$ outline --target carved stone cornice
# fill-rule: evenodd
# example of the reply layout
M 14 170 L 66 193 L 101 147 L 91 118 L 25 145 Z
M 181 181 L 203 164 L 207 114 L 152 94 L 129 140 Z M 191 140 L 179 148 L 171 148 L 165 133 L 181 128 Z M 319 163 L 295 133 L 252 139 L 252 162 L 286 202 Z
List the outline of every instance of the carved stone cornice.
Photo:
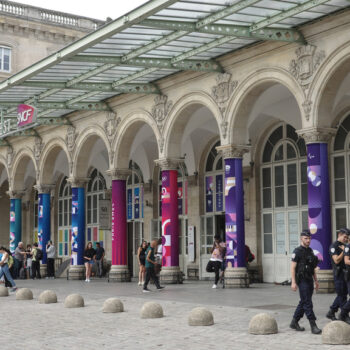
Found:
M 73 152 L 75 145 L 76 139 L 78 135 L 77 131 L 76 133 L 76 129 L 74 126 L 70 125 L 71 126 L 68 126 L 66 134 L 65 142 L 67 146 L 67 148 L 69 152 Z
M 107 112 L 106 113 L 106 120 L 104 123 L 104 129 L 110 142 L 111 142 L 113 138 L 115 135 L 117 128 L 121 121 L 121 117 L 117 117 L 117 113 L 109 111 Z
M 331 139 L 336 133 L 337 129 L 333 128 L 311 127 L 310 128 L 306 128 L 302 129 L 296 131 L 298 135 L 304 139 L 306 144 L 315 143 L 328 143 Z
M 84 187 L 86 183 L 91 179 L 89 178 L 85 178 L 73 177 L 69 177 L 68 179 L 67 177 L 67 182 L 70 183 L 71 187 L 74 188 L 80 188 Z
M 34 185 L 35 190 L 40 194 L 44 194 L 51 193 L 52 189 L 56 188 L 54 184 L 47 185 L 49 184 L 36 184 L 38 185 Z
M 237 145 L 232 144 L 228 145 L 224 145 L 215 147 L 217 151 L 222 153 L 224 159 L 233 158 L 242 158 L 244 154 L 249 152 L 251 147 L 247 145 Z
M 155 163 L 160 167 L 162 171 L 167 170 L 177 170 L 177 169 L 179 165 L 180 164 L 184 162 L 184 159 L 180 158 L 163 158 L 155 160 Z
M 131 169 L 127 168 L 118 168 L 116 169 L 110 169 L 106 171 L 106 174 L 112 178 L 112 180 L 125 180 L 125 182 L 130 175 L 131 175 L 132 171 Z
M 155 120 L 160 131 L 161 133 L 162 131 L 164 126 L 164 122 L 170 111 L 173 105 L 173 102 L 169 100 L 167 95 L 157 95 L 154 100 L 154 105 L 152 108 L 151 114 L 154 119 Z
M 20 199 L 26 194 L 25 191 L 10 190 L 5 193 L 11 198 L 9 199 Z

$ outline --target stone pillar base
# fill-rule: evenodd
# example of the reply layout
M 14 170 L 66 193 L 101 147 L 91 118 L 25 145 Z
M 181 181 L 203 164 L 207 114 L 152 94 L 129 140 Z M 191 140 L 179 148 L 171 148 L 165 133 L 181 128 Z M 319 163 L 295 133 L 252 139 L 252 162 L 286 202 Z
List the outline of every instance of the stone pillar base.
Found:
M 85 278 L 85 266 L 83 265 L 70 265 L 68 272 L 68 278 L 71 280 L 84 280 Z
M 47 264 L 41 264 L 40 267 L 40 274 L 42 278 L 45 278 L 47 275 Z
M 109 274 L 108 282 L 129 282 L 132 280 L 131 279 L 128 267 L 127 265 L 112 265 Z
M 160 273 L 160 283 L 163 284 L 182 284 L 183 282 L 183 275 L 181 271 L 179 266 L 167 267 L 163 266 Z
M 319 294 L 334 293 L 335 289 L 334 282 L 333 271 L 331 270 L 316 270 L 317 280 L 318 278 L 319 284 L 319 289 L 317 293 Z
M 225 284 L 225 288 L 248 288 L 249 286 L 249 278 L 247 269 L 245 267 L 241 268 L 236 268 L 228 267 L 227 269 L 226 267 L 224 274 Z

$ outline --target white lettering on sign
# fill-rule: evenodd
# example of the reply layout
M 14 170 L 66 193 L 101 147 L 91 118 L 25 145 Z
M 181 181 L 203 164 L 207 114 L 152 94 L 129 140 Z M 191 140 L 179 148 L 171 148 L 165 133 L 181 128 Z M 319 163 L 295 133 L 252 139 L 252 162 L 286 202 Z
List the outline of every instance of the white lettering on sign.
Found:
M 17 122 L 17 126 L 20 127 L 26 126 L 35 122 L 36 120 L 36 109 L 33 107 L 29 105 L 23 105 L 23 104 L 18 106 L 18 113 Z

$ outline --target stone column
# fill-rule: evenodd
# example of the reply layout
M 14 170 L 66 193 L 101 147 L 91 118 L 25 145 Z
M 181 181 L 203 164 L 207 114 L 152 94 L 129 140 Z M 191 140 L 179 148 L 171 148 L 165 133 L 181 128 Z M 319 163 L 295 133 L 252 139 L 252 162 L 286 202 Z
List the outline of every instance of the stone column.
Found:
M 161 283 L 172 284 L 182 283 L 183 280 L 182 273 L 179 266 L 179 231 L 178 208 L 177 165 L 183 160 L 177 159 L 160 159 L 155 161 L 160 167 L 162 171 L 162 190 L 161 194 L 162 206 L 162 269 L 160 275 Z
M 14 191 L 10 190 L 6 193 L 10 196 L 10 241 L 9 248 L 12 254 L 14 252 L 19 243 L 22 239 L 22 201 L 23 191 Z
M 249 279 L 246 266 L 245 253 L 245 233 L 244 210 L 244 202 L 242 160 L 243 154 L 249 151 L 249 147 L 244 145 L 227 145 L 217 147 L 217 150 L 222 152 L 225 164 L 225 227 L 227 251 L 226 256 L 225 285 L 228 288 L 244 288 L 249 287 Z
M 318 265 L 319 269 L 317 273 L 320 284 L 319 293 L 332 293 L 334 290 L 334 284 L 330 257 L 328 252 L 332 239 L 331 211 L 330 202 L 329 170 L 328 165 L 328 143 L 337 130 L 326 128 L 316 128 L 312 127 L 296 131 L 298 135 L 304 138 L 307 146 L 307 167 L 308 189 L 308 217 L 309 229 L 312 235 L 311 246 L 320 261 Z
M 112 253 L 112 264 L 109 276 L 109 281 L 120 282 L 131 282 L 130 274 L 128 266 L 128 239 L 126 205 L 126 180 L 131 173 L 130 169 L 112 169 L 107 171 L 107 174 L 112 177 Z
M 71 177 L 66 180 L 71 183 L 72 191 L 72 217 L 71 240 L 71 264 L 69 270 L 69 279 L 85 279 L 85 269 L 84 264 L 83 257 L 85 246 L 85 183 L 90 179 L 86 178 L 75 178 Z

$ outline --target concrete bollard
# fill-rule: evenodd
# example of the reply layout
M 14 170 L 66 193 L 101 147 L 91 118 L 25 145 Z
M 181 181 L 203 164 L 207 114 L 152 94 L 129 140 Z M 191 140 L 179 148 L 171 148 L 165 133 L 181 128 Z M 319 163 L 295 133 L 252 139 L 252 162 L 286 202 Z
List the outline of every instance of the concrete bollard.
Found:
M 270 315 L 266 313 L 261 313 L 256 315 L 251 319 L 251 320 L 249 324 L 249 332 L 250 334 L 261 335 L 273 334 L 278 333 L 278 328 L 276 320 Z
M 105 313 L 117 313 L 122 312 L 124 311 L 124 307 L 122 302 L 120 299 L 114 298 L 109 298 L 104 302 L 103 309 L 102 311 Z
M 9 296 L 9 294 L 8 289 L 4 286 L 0 286 L 0 297 L 4 297 Z
M 322 331 L 322 344 L 341 345 L 345 345 L 350 344 L 350 325 L 342 321 L 332 321 L 325 326 Z
M 208 309 L 201 307 L 197 307 L 192 310 L 189 316 L 188 320 L 188 324 L 191 326 L 209 326 L 214 324 L 214 320 L 212 312 L 211 313 Z
M 16 295 L 16 300 L 32 300 L 33 298 L 33 294 L 31 290 L 27 288 L 21 288 L 17 290 Z
M 44 304 L 57 303 L 57 296 L 55 292 L 51 290 L 47 290 L 43 292 L 42 292 L 39 297 L 39 302 L 40 304 Z
M 65 300 L 64 305 L 67 308 L 75 308 L 84 307 L 84 300 L 82 296 L 78 294 L 70 294 L 72 295 L 68 295 Z
M 152 302 L 146 302 L 143 306 L 140 314 L 142 319 L 153 318 L 161 318 L 164 316 L 162 307 L 158 303 Z

